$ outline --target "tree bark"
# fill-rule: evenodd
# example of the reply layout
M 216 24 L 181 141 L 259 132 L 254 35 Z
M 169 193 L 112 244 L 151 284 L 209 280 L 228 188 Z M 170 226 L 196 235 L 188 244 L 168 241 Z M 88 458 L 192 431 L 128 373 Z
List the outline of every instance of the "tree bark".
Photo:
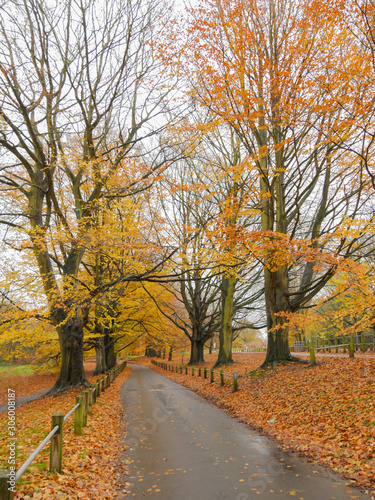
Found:
M 61 359 L 60 372 L 57 381 L 49 392 L 51 394 L 70 387 L 78 387 L 83 385 L 85 387 L 91 387 L 91 384 L 87 381 L 84 370 L 83 361 L 83 338 L 84 334 L 83 329 L 83 322 L 77 318 L 73 318 L 69 317 L 62 326 L 57 327 L 61 352 Z
M 221 314 L 222 318 L 219 336 L 219 344 L 220 342 L 218 358 L 214 366 L 217 367 L 226 364 L 233 363 L 232 352 L 233 328 L 232 329 L 233 313 L 234 295 L 236 283 L 236 279 L 229 277 L 222 277 L 222 309 Z
M 106 332 L 104 337 L 105 353 L 105 357 L 107 368 L 107 369 L 111 369 L 116 366 L 115 340 L 112 333 L 112 336 L 110 333 Z
M 95 375 L 106 373 L 107 369 L 105 354 L 104 338 L 102 336 L 97 342 L 95 346 L 96 354 L 96 366 L 94 374 Z
M 290 305 L 287 297 L 288 285 L 287 266 L 280 266 L 277 271 L 271 271 L 265 268 L 265 293 L 267 317 L 268 340 L 266 358 L 261 367 L 276 366 L 279 362 L 292 361 L 298 360 L 293 358 L 290 352 L 289 343 L 289 336 L 288 327 L 284 326 L 286 319 L 282 316 L 278 316 L 278 312 L 286 313 L 290 311 Z
M 196 364 L 200 363 L 204 363 L 204 349 L 205 341 L 207 341 L 203 338 L 192 338 L 191 341 L 191 354 L 190 359 L 188 365 Z

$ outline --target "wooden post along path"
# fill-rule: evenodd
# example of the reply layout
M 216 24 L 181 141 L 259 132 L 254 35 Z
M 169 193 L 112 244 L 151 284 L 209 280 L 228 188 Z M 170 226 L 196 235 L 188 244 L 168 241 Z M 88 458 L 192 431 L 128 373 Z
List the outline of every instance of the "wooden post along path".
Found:
M 76 397 L 76 404 L 79 404 L 75 411 L 74 429 L 74 433 L 78 435 L 82 435 L 83 421 L 83 397 L 84 396 L 80 395 Z
M 9 483 L 10 479 L 9 471 L 5 470 L 6 469 L 1 469 L 0 472 L 0 500 L 13 500 L 14 496 L 14 495 L 13 491 L 9 489 L 12 488 L 13 490 L 13 486 Z
M 62 465 L 63 443 L 63 430 L 64 414 L 60 413 L 57 413 L 52 416 L 52 430 L 55 426 L 59 426 L 57 432 L 51 437 L 50 450 L 50 471 L 55 470 L 60 473 L 62 472 Z

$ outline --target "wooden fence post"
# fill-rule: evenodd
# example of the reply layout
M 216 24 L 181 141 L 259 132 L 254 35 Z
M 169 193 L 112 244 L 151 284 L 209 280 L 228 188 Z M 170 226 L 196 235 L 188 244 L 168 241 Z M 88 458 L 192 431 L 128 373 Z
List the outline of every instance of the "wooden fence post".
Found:
M 316 363 L 315 350 L 314 346 L 312 345 L 311 344 L 310 351 L 310 362 L 311 364 L 315 364 Z
M 189 374 L 188 373 L 188 368 L 189 367 L 185 366 L 185 375 Z
M 207 379 L 207 367 L 204 367 L 204 379 Z
M 194 367 L 192 367 L 192 371 L 191 375 L 194 376 Z
M 77 407 L 75 411 L 74 428 L 74 433 L 78 435 L 82 435 L 83 421 L 83 397 L 84 396 L 80 395 L 76 397 L 76 404 L 80 403 L 79 404 L 78 409 Z
M 88 402 L 88 391 L 86 390 L 82 392 L 83 402 L 83 427 L 86 427 L 87 425 L 87 420 Z
M 224 375 L 223 370 L 220 370 L 220 386 L 224 386 Z
M 214 372 L 212 367 L 210 370 L 210 383 L 213 383 L 214 381 Z
M 233 392 L 237 392 L 238 390 L 238 383 L 237 372 L 234 372 L 233 375 Z
M 97 398 L 100 397 L 101 388 L 100 385 L 101 387 L 101 382 L 100 378 L 97 378 L 96 382 L 97 386 Z
M 0 472 L 0 500 L 13 500 L 14 496 L 13 491 L 10 491 L 9 488 L 10 486 L 14 487 L 11 485 L 7 482 L 10 480 L 9 472 L 5 469 L 1 469 Z
M 198 374 L 199 377 L 201 377 L 201 367 L 199 367 Z
M 105 379 L 103 376 L 101 379 L 101 392 L 105 392 Z
M 95 383 L 93 387 L 93 403 L 95 404 L 97 399 L 97 395 L 98 387 L 96 383 Z
M 57 413 L 52 416 L 52 430 L 56 425 L 60 426 L 56 433 L 52 437 L 50 443 L 50 471 L 55 470 L 60 473 L 62 472 L 62 465 L 63 443 L 63 430 L 64 414 L 60 413 Z
M 92 414 L 93 400 L 93 388 L 89 388 L 88 391 L 88 401 L 87 412 L 88 414 Z

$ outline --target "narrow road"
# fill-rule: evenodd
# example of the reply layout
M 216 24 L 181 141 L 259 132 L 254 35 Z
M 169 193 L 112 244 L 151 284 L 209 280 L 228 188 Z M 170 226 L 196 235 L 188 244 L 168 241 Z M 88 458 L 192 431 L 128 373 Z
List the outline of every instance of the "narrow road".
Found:
M 128 424 L 126 461 L 130 469 L 130 492 L 127 498 L 141 499 L 150 496 L 164 500 L 284 500 L 290 498 L 309 500 L 332 500 L 369 499 L 370 497 L 347 485 L 345 481 L 315 465 L 308 464 L 281 449 L 272 440 L 254 433 L 241 423 L 199 396 L 147 367 L 132 365 L 132 375 L 122 388 L 122 395 L 126 417 Z

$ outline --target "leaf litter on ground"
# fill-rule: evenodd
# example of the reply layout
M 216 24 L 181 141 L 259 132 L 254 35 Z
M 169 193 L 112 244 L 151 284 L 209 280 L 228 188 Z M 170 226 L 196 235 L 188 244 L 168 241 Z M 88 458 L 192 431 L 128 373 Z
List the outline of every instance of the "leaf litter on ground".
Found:
M 101 394 L 93 408 L 92 414 L 88 416 L 88 423 L 81 436 L 74 435 L 74 414 L 69 417 L 64 424 L 63 459 L 63 473 L 49 472 L 49 446 L 48 443 L 17 482 L 15 500 L 28 499 L 41 500 L 70 499 L 112 499 L 118 497 L 123 477 L 127 469 L 125 464 L 120 463 L 119 458 L 124 448 L 123 443 L 124 423 L 121 399 L 121 386 L 131 375 L 131 368 L 126 367 L 105 392 Z M 49 432 L 51 428 L 51 416 L 58 411 L 65 414 L 75 405 L 75 398 L 83 389 L 75 389 L 62 394 L 46 397 L 17 408 L 16 413 L 16 471 L 20 467 Z M 6 412 L 0 416 L 0 448 L 2 452 L 0 459 L 0 468 L 8 469 L 7 432 L 8 421 Z M 96 377 L 87 377 L 90 382 L 96 381 Z

